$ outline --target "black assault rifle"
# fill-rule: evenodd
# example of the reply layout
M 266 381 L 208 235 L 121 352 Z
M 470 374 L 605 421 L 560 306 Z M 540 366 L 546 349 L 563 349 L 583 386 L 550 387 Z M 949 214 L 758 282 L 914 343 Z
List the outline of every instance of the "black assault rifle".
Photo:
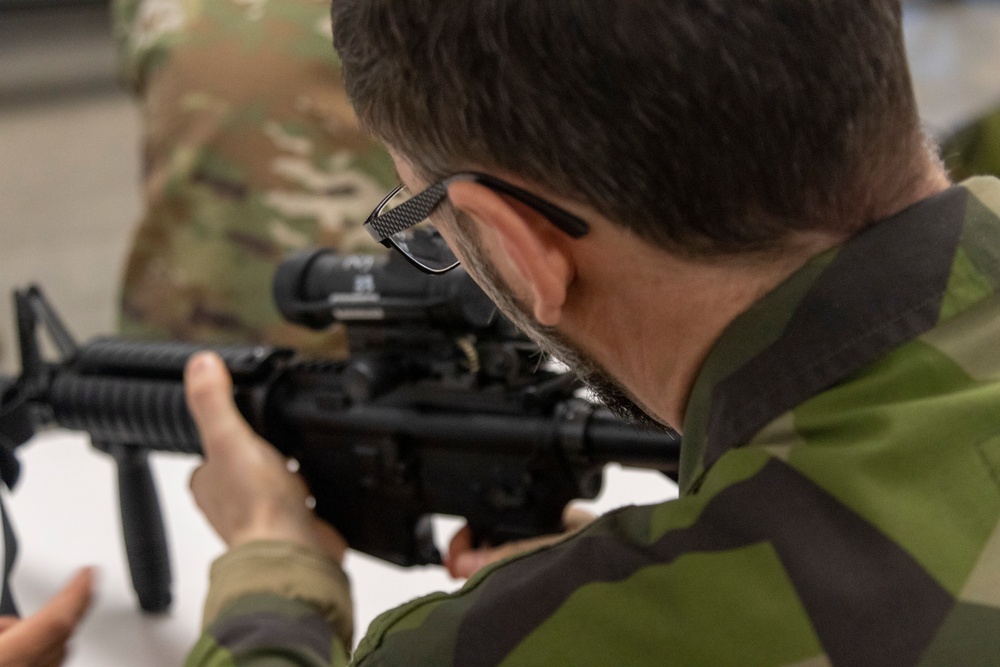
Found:
M 519 334 L 461 268 L 444 276 L 424 276 L 396 256 L 340 256 L 328 250 L 306 252 L 284 263 L 275 276 L 274 296 L 281 312 L 291 321 L 319 329 L 339 320 L 347 324 L 351 359 L 339 362 L 299 359 L 292 350 L 258 346 L 216 348 L 233 375 L 236 404 L 255 430 L 287 456 L 295 459 L 316 500 L 315 512 L 336 527 L 354 549 L 403 566 L 441 562 L 432 538 L 430 515 L 437 513 L 465 517 L 477 541 L 490 544 L 558 532 L 564 506 L 574 498 L 593 498 L 601 488 L 603 464 L 612 462 L 676 473 L 679 443 L 677 434 L 628 425 L 576 395 L 580 386 L 571 373 L 544 368 L 537 348 Z M 155 612 L 169 608 L 171 576 L 162 517 L 147 459 L 149 450 L 200 454 L 197 432 L 185 405 L 181 372 L 189 356 L 201 348 L 190 344 L 135 342 L 105 337 L 79 347 L 36 286 L 14 293 L 23 373 L 17 378 L 0 378 L 0 445 L 6 444 L 5 480 L 17 479 L 13 449 L 28 440 L 40 426 L 53 425 L 89 432 L 94 446 L 114 457 L 118 465 L 121 515 L 132 580 L 142 609 Z M 43 360 L 38 331 L 45 330 L 61 358 L 54 362 Z

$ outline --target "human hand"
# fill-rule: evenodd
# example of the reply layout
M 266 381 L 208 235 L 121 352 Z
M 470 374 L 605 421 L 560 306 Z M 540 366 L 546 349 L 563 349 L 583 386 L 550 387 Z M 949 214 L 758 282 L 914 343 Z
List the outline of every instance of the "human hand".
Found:
M 66 655 L 68 640 L 82 619 L 91 602 L 94 576 L 92 568 L 84 568 L 61 590 L 55 595 L 36 613 L 24 619 L 10 616 L 0 617 L 0 667 L 53 667 L 61 664 Z
M 205 460 L 192 474 L 190 485 L 195 501 L 217 533 L 230 548 L 256 540 L 277 540 L 294 542 L 315 548 L 341 562 L 348 545 L 336 530 L 316 517 L 307 505 L 310 493 L 303 479 L 289 470 L 286 459 L 273 447 L 254 432 L 238 411 L 234 402 L 232 380 L 221 358 L 213 353 L 199 353 L 190 359 L 185 370 L 185 386 L 188 405 L 200 434 Z
M 444 564 L 450 575 L 455 578 L 468 578 L 484 567 L 497 561 L 540 547 L 558 542 L 568 535 L 575 533 L 593 521 L 596 517 L 587 511 L 567 506 L 563 519 L 566 530 L 560 534 L 542 536 L 525 540 L 510 542 L 497 547 L 485 547 L 473 548 L 471 530 L 468 525 L 458 531 L 450 542 L 448 555 L 444 558 Z

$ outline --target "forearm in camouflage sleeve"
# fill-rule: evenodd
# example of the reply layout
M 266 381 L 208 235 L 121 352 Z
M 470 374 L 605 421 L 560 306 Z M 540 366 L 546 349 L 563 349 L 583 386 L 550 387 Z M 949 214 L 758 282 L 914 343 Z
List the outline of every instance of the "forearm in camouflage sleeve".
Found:
M 272 665 L 279 659 L 282 665 L 323 666 L 348 664 L 347 650 L 352 640 L 352 611 L 348 581 L 340 566 L 325 556 L 297 544 L 269 541 L 257 541 L 233 549 L 218 559 L 212 566 L 210 590 L 205 603 L 205 632 L 191 653 L 186 664 L 190 667 L 214 667 Z
M 339 667 L 347 665 L 349 661 L 346 651 L 327 620 L 310 604 L 268 593 L 246 596 L 229 605 L 206 630 L 187 658 L 184 667 L 249 667 L 282 665 L 308 667 Z

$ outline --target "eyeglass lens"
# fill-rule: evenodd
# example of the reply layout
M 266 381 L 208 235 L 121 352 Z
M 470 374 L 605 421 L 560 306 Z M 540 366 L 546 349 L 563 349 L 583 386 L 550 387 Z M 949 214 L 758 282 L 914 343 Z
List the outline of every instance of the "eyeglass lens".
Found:
M 460 262 L 437 230 L 430 218 L 426 218 L 419 223 L 389 237 L 392 243 L 398 250 L 426 268 L 436 271 L 442 271 L 453 267 Z M 411 193 L 404 187 L 380 208 L 377 215 L 382 216 L 411 198 Z

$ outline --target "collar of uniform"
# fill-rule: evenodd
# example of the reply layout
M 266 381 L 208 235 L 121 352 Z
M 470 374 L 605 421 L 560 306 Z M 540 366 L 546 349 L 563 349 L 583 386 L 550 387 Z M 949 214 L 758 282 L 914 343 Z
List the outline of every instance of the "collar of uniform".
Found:
M 740 316 L 725 330 L 704 364 L 693 387 L 684 424 L 680 474 L 681 493 L 696 490 L 705 472 L 726 452 L 745 443 L 772 420 L 936 325 L 959 241 L 969 192 L 964 186 L 955 186 L 869 228 L 839 247 L 819 255 Z

